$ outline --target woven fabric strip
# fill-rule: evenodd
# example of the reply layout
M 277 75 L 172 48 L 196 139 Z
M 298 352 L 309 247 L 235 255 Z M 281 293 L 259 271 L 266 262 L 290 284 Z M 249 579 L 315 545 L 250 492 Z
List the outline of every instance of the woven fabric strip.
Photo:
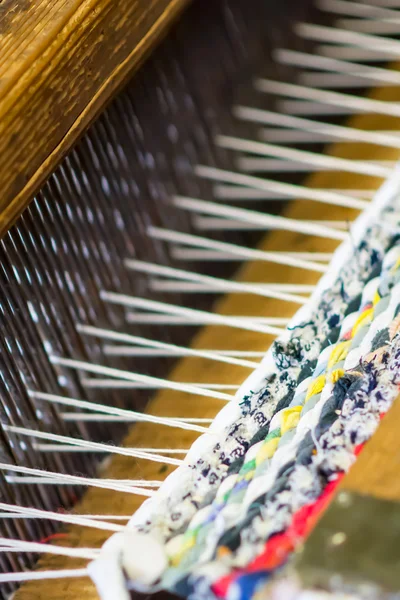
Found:
M 400 178 L 398 172 L 353 227 L 350 241 L 337 250 L 329 271 L 308 304 L 300 310 L 281 339 L 276 341 L 261 365 L 239 391 L 236 398 L 219 413 L 207 434 L 200 437 L 190 450 L 183 466 L 178 468 L 132 518 L 128 528 L 149 542 L 148 571 L 145 578 L 124 567 L 130 578 L 129 585 L 142 591 L 155 591 L 162 588 L 199 600 L 212 597 L 238 599 L 256 597 L 276 571 L 281 572 L 297 543 L 307 535 L 319 513 L 329 500 L 341 476 L 348 469 L 396 395 L 400 350 L 399 328 L 400 270 Z M 112 568 L 121 588 L 118 597 L 125 598 L 121 562 L 114 551 L 108 550 L 93 571 L 103 593 L 107 583 L 102 573 L 103 566 Z M 149 568 L 155 553 L 162 557 L 159 570 Z M 119 547 L 117 541 L 111 540 L 107 548 Z
M 135 521 L 146 531 L 157 529 L 157 535 L 167 539 L 184 528 L 202 505 L 208 503 L 233 465 L 240 463 L 249 447 L 256 441 L 262 427 L 268 429 L 270 420 L 274 414 L 293 392 L 299 377 L 311 368 L 324 346 L 338 335 L 338 326 L 352 301 L 356 304 L 366 282 L 380 270 L 380 263 L 392 237 L 390 231 L 381 226 L 376 226 L 365 233 L 361 243 L 328 290 L 308 318 L 289 332 L 288 340 L 276 341 L 271 352 L 272 364 L 268 363 L 260 379 L 259 388 L 226 406 L 217 417 L 210 433 L 203 436 L 195 443 L 187 457 L 185 467 L 176 471 L 162 488 L 156 498 L 144 504 Z M 381 220 L 393 223 L 392 208 L 381 216 Z
M 254 516 L 251 523 L 243 528 L 240 548 L 244 548 L 247 542 L 254 549 L 258 541 L 279 532 L 291 519 L 294 511 L 318 499 L 319 495 L 331 481 L 335 481 L 337 474 L 347 471 L 353 461 L 353 450 L 371 436 L 381 417 L 397 394 L 399 335 L 399 285 L 394 285 L 391 300 L 385 313 L 372 322 L 370 329 L 366 336 L 372 343 L 368 351 L 357 360 L 356 366 L 346 370 L 346 362 L 343 376 L 334 386 L 331 394 L 321 398 L 319 402 L 320 410 L 317 406 L 313 409 L 314 415 L 312 430 L 306 445 L 308 449 L 305 455 L 298 451 L 295 456 L 294 463 L 287 463 L 279 492 L 271 495 L 264 504 L 265 512 Z M 378 390 L 379 410 L 371 404 L 373 391 Z M 270 521 L 269 532 L 266 534 L 266 515 Z M 281 523 L 277 517 L 276 512 L 280 513 Z M 344 430 L 344 423 L 349 429 Z
M 273 511 L 285 503 L 289 509 L 283 531 L 272 533 L 262 550 L 254 560 L 248 563 L 244 569 L 234 569 L 229 575 L 214 582 L 213 592 L 220 597 L 235 593 L 235 598 L 248 598 L 253 596 L 248 594 L 248 576 L 252 575 L 253 583 L 257 578 L 262 586 L 279 566 L 283 565 L 292 551 L 311 530 L 319 513 L 324 509 L 344 473 L 348 470 L 365 443 L 369 439 L 397 396 L 400 382 L 400 344 L 399 321 L 398 315 L 383 327 L 395 334 L 391 338 L 389 333 L 384 344 L 371 353 L 360 362 L 356 370 L 357 377 L 348 388 L 340 412 L 324 432 L 315 431 L 315 446 L 308 465 L 295 464 L 284 489 L 272 501 L 268 517 L 273 520 Z M 398 305 L 400 286 L 396 286 L 393 290 Z M 318 481 L 320 486 L 315 486 L 312 480 Z M 302 497 L 297 493 L 300 486 Z
M 371 280 L 364 291 L 360 310 L 348 315 L 344 320 L 337 343 L 326 347 L 319 357 L 313 375 L 303 380 L 297 388 L 288 407 L 278 411 L 271 421 L 269 432 L 265 439 L 254 444 L 247 453 L 240 471 L 227 477 L 220 487 L 213 503 L 197 513 L 185 533 L 168 544 L 170 562 L 181 571 L 191 571 L 195 564 L 215 555 L 216 550 L 226 567 L 244 565 L 254 556 L 260 536 L 248 528 L 253 515 L 262 512 L 264 494 L 270 499 L 284 484 L 294 460 L 300 456 L 303 462 L 310 458 L 310 451 L 314 451 L 313 427 L 317 427 L 318 432 L 335 418 L 335 411 L 340 411 L 346 388 L 362 375 L 356 370 L 346 370 L 347 365 L 354 363 L 357 367 L 360 360 L 369 360 L 368 349 L 375 356 L 378 346 L 386 341 L 386 337 L 392 335 L 400 320 L 396 314 L 389 333 L 386 327 L 380 328 L 382 319 L 391 319 L 396 309 L 398 296 L 389 294 L 391 289 L 398 290 L 400 246 L 396 245 L 386 256 L 381 277 Z M 282 508 L 272 518 L 273 525 L 278 532 L 286 516 Z
M 185 466 L 172 474 L 155 499 L 146 502 L 136 516 L 134 522 L 139 524 L 142 531 L 150 532 L 157 529 L 157 535 L 168 540 L 188 525 L 191 519 L 203 505 L 208 504 L 215 496 L 223 479 L 235 469 L 239 469 L 249 448 L 263 438 L 263 433 L 269 430 L 271 418 L 291 399 L 298 381 L 310 372 L 321 351 L 338 337 L 340 322 L 348 310 L 359 304 L 360 296 L 366 282 L 380 270 L 383 255 L 391 241 L 391 235 L 386 229 L 376 226 L 370 230 L 343 269 L 307 320 L 292 329 L 288 340 L 279 340 L 275 342 L 271 351 L 272 365 L 268 363 L 257 388 L 236 401 L 228 404 L 217 417 L 209 433 L 200 437 L 188 453 Z

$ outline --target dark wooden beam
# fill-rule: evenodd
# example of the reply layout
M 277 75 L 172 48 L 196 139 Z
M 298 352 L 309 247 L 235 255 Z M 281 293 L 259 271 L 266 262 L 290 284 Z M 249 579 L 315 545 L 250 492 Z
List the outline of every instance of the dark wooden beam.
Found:
M 188 4 L 190 0 L 0 0 L 0 235 L 4 234 L 72 145 L 97 115 L 126 79 L 140 64 L 161 38 L 182 8 Z

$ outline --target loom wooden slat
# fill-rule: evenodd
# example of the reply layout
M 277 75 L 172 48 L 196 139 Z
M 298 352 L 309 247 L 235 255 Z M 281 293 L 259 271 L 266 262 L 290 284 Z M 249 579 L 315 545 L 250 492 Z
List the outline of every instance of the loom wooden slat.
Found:
M 166 416 L 213 417 L 221 406 L 219 401 L 163 391 L 157 394 L 147 410 L 150 414 Z M 170 377 L 177 381 L 188 381 L 230 383 L 241 383 L 246 375 L 245 369 L 192 358 L 179 360 Z M 268 336 L 250 332 L 234 331 L 221 327 L 209 326 L 202 329 L 193 341 L 193 346 L 199 348 L 229 348 L 258 351 L 265 351 L 271 342 Z M 37 600 L 49 597 L 72 600 L 84 597 L 88 600 L 98 600 L 97 592 L 88 579 L 27 583 L 16 593 L 15 600 Z M 293 316 L 296 306 L 265 298 L 233 294 L 222 297 L 215 305 L 215 312 L 223 314 L 248 314 L 285 317 Z M 192 433 L 146 424 L 140 424 L 132 427 L 123 444 L 129 446 L 149 446 L 149 439 L 154 447 L 187 448 L 194 438 Z M 317 274 L 279 265 L 252 262 L 243 264 L 237 277 L 243 281 L 278 282 L 313 284 L 319 279 Z M 141 501 L 136 498 L 96 489 L 88 492 L 76 509 L 77 514 L 131 514 Z M 265 250 L 280 250 L 330 252 L 338 245 L 332 240 L 307 237 L 300 234 L 276 231 L 266 235 L 260 246 Z M 141 462 L 121 457 L 114 457 L 102 476 L 110 478 L 142 478 L 151 480 L 163 478 L 171 469 L 156 464 Z M 309 176 L 307 183 L 310 187 L 378 189 L 382 182 L 380 178 L 334 172 L 326 173 L 320 172 Z M 285 214 L 291 218 L 353 220 L 357 213 L 353 210 L 307 201 L 296 201 L 289 205 Z M 337 144 L 330 146 L 327 153 L 345 158 L 384 160 L 398 160 L 400 152 L 395 149 L 368 146 L 363 144 Z M 70 526 L 65 544 L 69 546 L 100 546 L 107 536 L 104 533 Z M 369 115 L 356 115 L 349 120 L 349 125 L 363 129 L 395 129 L 399 126 L 394 118 Z M 82 566 L 82 562 L 58 557 L 45 557 L 40 562 L 40 568 L 71 568 L 75 566 Z M 395 88 L 387 88 L 372 92 L 371 97 L 383 100 L 400 101 L 400 91 Z M 389 425 L 395 432 L 397 421 L 391 420 Z
M 190 0 L 3 0 L 0 4 L 0 190 L 0 236 L 6 231 L 68 150 L 113 95 L 126 78 L 144 59 L 149 50 L 155 46 L 179 12 Z

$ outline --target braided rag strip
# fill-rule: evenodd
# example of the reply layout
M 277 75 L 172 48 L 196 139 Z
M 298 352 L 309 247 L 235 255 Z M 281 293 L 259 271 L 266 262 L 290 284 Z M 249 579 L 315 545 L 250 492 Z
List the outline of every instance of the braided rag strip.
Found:
M 148 592 L 163 588 L 194 600 L 208 600 L 213 597 L 234 600 L 255 600 L 275 574 L 283 572 L 297 546 L 306 538 L 340 482 L 396 397 L 400 380 L 400 237 L 394 233 L 400 231 L 400 194 L 397 190 L 363 227 L 355 247 L 342 256 L 339 269 L 334 260 L 323 288 L 319 287 L 309 303 L 295 318 L 284 335 L 276 341 L 248 386 L 218 414 L 208 433 L 199 438 L 189 452 L 183 465 L 170 475 L 157 493 L 136 512 L 128 527 L 152 540 L 163 549 L 168 563 L 159 580 L 137 588 Z M 135 588 L 135 580 L 128 583 Z
M 390 270 L 382 272 L 381 278 L 369 288 L 374 290 L 374 318 L 368 300 L 354 316 L 342 328 L 344 340 L 329 348 L 329 360 L 321 356 L 321 362 L 326 366 L 323 387 L 318 368 L 303 394 L 305 413 L 290 430 L 298 430 L 303 418 L 308 426 L 299 431 L 296 445 L 296 434 L 280 448 L 287 461 L 268 490 L 262 494 L 263 480 L 270 483 L 265 475 L 266 464 L 260 471 L 256 460 L 250 456 L 242 471 L 242 481 L 246 481 L 246 474 L 252 473 L 256 480 L 258 475 L 257 489 L 260 495 L 250 505 L 242 494 L 234 512 L 236 524 L 218 540 L 213 559 L 207 563 L 192 563 L 189 577 L 180 580 L 176 589 L 181 593 L 183 585 L 198 586 L 204 577 L 211 581 L 217 576 L 217 583 L 213 583 L 213 591 L 219 591 L 237 579 L 230 573 L 243 568 L 252 572 L 262 559 L 256 557 L 269 537 L 273 542 L 259 556 L 270 555 L 271 545 L 281 557 L 286 555 L 295 547 L 287 543 L 293 517 L 296 523 L 307 514 L 313 514 L 327 494 L 326 490 L 333 489 L 338 476 L 349 468 L 354 458 L 354 449 L 372 434 L 380 418 L 397 394 L 397 386 L 392 376 L 399 366 L 396 346 L 399 342 L 400 312 L 399 262 L 398 257 Z M 341 421 L 354 402 L 356 407 L 350 412 L 352 429 L 348 439 L 343 436 Z M 209 522 L 203 522 L 195 531 L 200 545 L 210 535 Z M 379 387 L 379 411 L 369 409 L 371 391 Z M 258 443 L 258 452 L 263 453 L 263 445 L 268 443 L 268 435 L 266 441 Z M 193 530 L 188 529 L 183 538 L 193 539 Z M 295 445 L 295 453 L 288 452 L 285 444 Z M 229 574 L 218 581 L 218 576 L 225 569 Z M 346 369 L 346 360 L 355 363 L 350 369 Z M 337 369 L 338 358 L 343 364 L 343 368 Z M 309 531 L 307 526 L 303 534 L 296 537 L 300 539 Z M 270 469 L 275 455 L 271 456 L 269 462 Z M 314 398 L 312 409 L 307 404 Z M 335 373 L 335 377 L 327 377 L 328 373 Z M 279 538 L 283 540 L 283 546 L 278 543 Z M 358 343 L 353 343 L 358 333 Z M 193 548 L 199 552 L 195 543 Z M 350 322 L 354 325 L 347 329 Z

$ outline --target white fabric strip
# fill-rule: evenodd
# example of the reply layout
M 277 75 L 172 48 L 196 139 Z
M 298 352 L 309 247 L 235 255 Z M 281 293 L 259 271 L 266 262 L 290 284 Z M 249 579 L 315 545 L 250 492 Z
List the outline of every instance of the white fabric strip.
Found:
M 77 438 L 50 433 L 22 427 L 2 425 L 4 430 L 24 436 L 67 444 L 80 447 L 123 456 L 167 464 L 175 466 L 181 465 L 183 461 L 176 459 L 164 456 L 129 448 L 113 446 L 109 444 L 89 441 Z
M 149 497 L 153 495 L 153 491 L 141 488 L 130 487 L 115 483 L 111 483 L 100 479 L 91 479 L 93 478 L 58 473 L 4 463 L 0 463 L 0 471 L 20 473 L 27 475 L 31 475 L 43 478 L 57 479 L 61 483 L 72 485 L 82 485 L 86 486 L 112 490 L 116 492 L 128 493 L 136 495 Z
M 291 266 L 302 269 L 320 272 L 326 272 L 326 266 L 318 264 L 313 258 L 313 254 L 309 253 L 306 260 L 300 255 L 296 254 L 292 255 L 279 252 L 273 252 L 254 249 L 214 240 L 207 238 L 154 227 L 149 227 L 147 230 L 148 235 L 155 239 L 176 243 L 228 253 L 230 255 L 236 256 L 241 260 L 252 260 L 269 262 Z
M 89 573 L 87 569 L 83 568 L 79 569 L 46 570 L 36 571 L 13 572 L 0 574 L 0 583 L 21 583 L 31 581 L 37 581 L 75 578 L 88 577 Z
M 232 400 L 232 396 L 227 394 L 202 388 L 188 384 L 175 382 L 170 380 L 163 379 L 123 370 L 90 363 L 85 361 L 81 361 L 54 356 L 50 356 L 50 361 L 55 364 L 73 369 L 106 376 L 113 378 L 136 382 L 141 382 L 145 384 L 154 385 L 161 389 L 170 389 L 176 391 L 228 401 Z
M 256 363 L 232 357 L 225 356 L 211 351 L 187 348 L 141 337 L 90 326 L 78 324 L 76 329 L 84 335 L 93 336 L 102 339 L 117 341 L 156 349 L 173 352 L 175 356 L 191 356 L 201 358 L 205 358 L 211 360 L 244 367 L 255 368 Z
M 207 429 L 195 424 L 199 422 L 204 422 L 204 419 L 177 418 L 159 417 L 147 414 L 137 412 L 126 409 L 122 409 L 82 400 L 69 398 L 63 396 L 30 390 L 29 396 L 36 399 L 55 404 L 59 404 L 72 407 L 104 414 L 126 418 L 130 422 L 146 422 L 169 427 L 174 427 L 191 431 L 195 431 L 201 433 L 205 433 Z
M 4 510 L 19 515 L 30 518 L 44 519 L 91 528 L 112 532 L 123 531 L 123 526 L 105 522 L 104 520 L 93 520 L 88 517 L 71 514 L 63 514 L 34 508 L 18 506 L 0 502 L 0 510 Z

